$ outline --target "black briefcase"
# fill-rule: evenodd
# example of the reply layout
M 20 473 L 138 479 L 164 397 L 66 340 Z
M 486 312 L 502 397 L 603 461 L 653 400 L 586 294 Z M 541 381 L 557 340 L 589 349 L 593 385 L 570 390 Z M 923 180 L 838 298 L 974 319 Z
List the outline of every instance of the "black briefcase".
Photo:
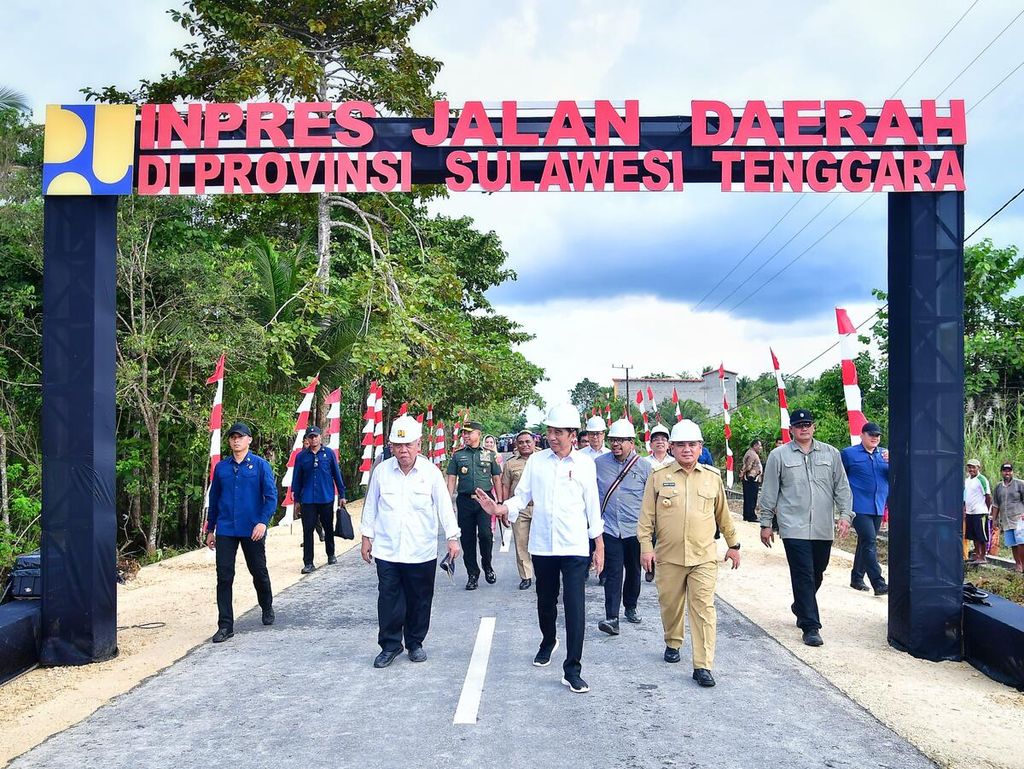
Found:
M 339 505 L 336 511 L 334 534 L 337 537 L 344 539 L 351 540 L 355 538 L 353 525 L 351 517 L 344 505 Z

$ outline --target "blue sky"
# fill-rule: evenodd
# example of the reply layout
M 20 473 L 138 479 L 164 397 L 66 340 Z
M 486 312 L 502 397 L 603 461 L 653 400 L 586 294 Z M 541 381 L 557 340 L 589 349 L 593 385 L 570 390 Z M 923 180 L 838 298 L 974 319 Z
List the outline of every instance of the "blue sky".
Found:
M 694 307 L 797 200 L 793 194 L 722 193 L 710 186 L 690 186 L 685 193 L 501 194 L 461 193 L 438 205 L 445 213 L 469 215 L 501 236 L 520 280 L 492 291 L 493 302 L 538 335 L 523 351 L 549 371 L 541 395 L 556 402 L 584 375 L 607 384 L 614 363 L 633 362 L 638 372 L 692 370 L 713 359 L 750 376 L 769 369 L 768 346 L 776 348 L 784 370 L 795 370 L 835 341 L 834 305 L 846 306 L 856 324 L 874 312 L 870 289 L 885 286 L 885 196 L 875 196 L 816 244 L 811 245 L 865 200 L 860 194 L 808 195 L 723 284 L 698 307 Z M 642 115 L 688 114 L 690 99 L 712 97 L 737 106 L 749 99 L 854 98 L 876 105 L 892 94 L 971 4 L 920 0 L 800 3 L 565 0 L 561 2 L 440 0 L 437 9 L 414 32 L 414 45 L 445 62 L 437 84 L 453 101 L 639 99 Z M 15 0 L 4 5 L 12 29 L 0 53 L 0 80 L 26 93 L 37 110 L 48 102 L 75 101 L 81 85 L 132 85 L 171 67 L 167 51 L 185 38 L 164 11 L 173 0 L 71 2 Z M 964 98 L 969 108 L 1024 59 L 1024 17 L 1015 22 L 950 86 L 951 82 L 1021 10 L 1009 3 L 980 1 L 896 95 L 909 102 L 931 97 Z M 969 113 L 967 227 L 969 232 L 1020 187 L 1024 157 L 1019 105 L 1024 99 L 1024 67 Z M 1001 245 L 1022 240 L 1023 205 L 1009 209 L 983 231 Z M 807 252 L 770 284 L 767 279 L 807 248 Z M 837 362 L 827 355 L 805 374 Z

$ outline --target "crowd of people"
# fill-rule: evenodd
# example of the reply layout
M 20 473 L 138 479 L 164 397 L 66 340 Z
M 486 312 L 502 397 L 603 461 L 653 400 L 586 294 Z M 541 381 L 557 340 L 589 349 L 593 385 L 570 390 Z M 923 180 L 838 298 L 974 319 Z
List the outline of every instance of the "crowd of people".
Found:
M 388 434 L 389 454 L 371 472 L 360 523 L 361 558 L 377 567 L 378 653 L 373 666 L 384 669 L 405 650 L 412 662 L 423 662 L 438 562 L 438 530 L 445 539 L 444 569 L 461 556 L 467 576 L 466 591 L 497 582 L 493 559 L 495 528 L 512 527 L 520 590 L 535 590 L 540 641 L 532 664 L 546 668 L 560 644 L 556 627 L 560 594 L 565 625 L 562 682 L 574 693 L 590 691 L 581 667 L 586 630 L 585 585 L 593 569 L 604 591 L 604 615 L 596 629 L 614 638 L 624 631 L 620 623 L 642 624 L 638 603 L 644 574 L 657 588 L 667 663 L 679 663 L 686 612 L 689 617 L 694 681 L 712 687 L 717 623 L 714 600 L 719 561 L 718 538 L 725 539 L 724 563 L 739 568 L 741 547 L 720 472 L 711 464 L 699 425 L 689 420 L 652 427 L 649 452 L 643 452 L 632 422 L 622 418 L 608 426 L 600 416 L 582 423 L 575 405 L 552 407 L 544 420 L 546 448 L 539 448 L 536 433 L 523 429 L 515 437 L 513 454 L 504 459 L 494 436 L 484 436 L 481 423 L 467 422 L 445 472 L 420 455 L 422 424 L 407 415 L 395 419 Z M 754 440 L 745 454 L 740 473 L 744 491 L 743 519 L 759 525 L 761 542 L 769 548 L 781 538 L 791 578 L 793 613 L 806 645 L 823 644 L 817 596 L 835 537 L 855 528 L 858 538 L 850 586 L 883 597 L 888 591 L 874 545 L 888 501 L 889 460 L 878 423 L 865 423 L 859 444 L 841 450 L 815 439 L 813 413 L 799 408 L 791 414 L 792 442 L 781 442 L 762 460 L 763 442 Z M 278 501 L 270 465 L 250 452 L 251 432 L 242 422 L 229 429 L 230 456 L 218 463 L 211 486 L 208 545 L 216 549 L 219 619 L 215 643 L 232 636 L 231 596 L 236 550 L 241 547 L 262 607 L 264 625 L 275 621 L 264 547 L 266 529 Z M 322 447 L 315 426 L 295 464 L 293 489 L 303 524 L 303 573 L 313 569 L 313 533 L 318 523 L 323 528 L 328 563 L 335 563 L 331 514 L 334 499 L 346 499 L 334 452 Z M 1007 464 L 994 497 L 1000 523 L 1019 517 L 1024 504 L 1024 487 Z M 972 460 L 964 497 L 968 521 L 977 495 L 990 505 L 990 490 Z M 964 530 L 971 540 L 983 531 L 973 523 Z

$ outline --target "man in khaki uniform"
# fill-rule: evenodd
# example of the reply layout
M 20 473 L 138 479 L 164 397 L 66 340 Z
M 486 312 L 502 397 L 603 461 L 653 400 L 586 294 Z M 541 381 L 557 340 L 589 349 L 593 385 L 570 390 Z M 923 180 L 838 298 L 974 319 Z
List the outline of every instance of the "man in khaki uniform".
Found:
M 516 454 L 505 461 L 502 472 L 501 481 L 504 500 L 513 496 L 529 457 L 536 450 L 533 434 L 527 429 L 519 431 L 515 441 Z M 532 560 L 528 548 L 530 528 L 533 510 L 532 500 L 519 514 L 512 526 L 516 549 L 517 566 L 521 579 L 519 590 L 527 590 L 532 586 L 533 570 Z
M 692 420 L 683 420 L 673 426 L 670 436 L 671 452 L 676 462 L 652 472 L 646 483 L 637 533 L 641 549 L 641 564 L 648 572 L 657 564 L 655 581 L 658 591 L 666 646 L 664 657 L 666 662 L 679 663 L 684 631 L 684 604 L 688 606 L 691 632 L 693 636 L 693 678 L 703 687 L 713 687 L 715 683 L 712 672 L 716 639 L 716 613 L 714 601 L 718 567 L 715 535 L 716 523 L 729 546 L 725 557 L 737 569 L 740 563 L 740 547 L 726 501 L 721 475 L 713 468 L 697 464 L 704 443 L 700 429 Z M 652 536 L 656 538 L 657 547 L 652 544 Z

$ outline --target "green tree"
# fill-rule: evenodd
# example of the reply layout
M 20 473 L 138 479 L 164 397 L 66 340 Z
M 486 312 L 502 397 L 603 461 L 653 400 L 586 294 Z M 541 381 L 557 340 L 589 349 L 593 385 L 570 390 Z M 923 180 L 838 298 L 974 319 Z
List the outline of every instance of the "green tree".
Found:
M 569 392 L 570 402 L 583 412 L 589 412 L 593 406 L 598 403 L 600 396 L 600 389 L 599 385 L 588 378 L 585 378 L 576 384 Z

